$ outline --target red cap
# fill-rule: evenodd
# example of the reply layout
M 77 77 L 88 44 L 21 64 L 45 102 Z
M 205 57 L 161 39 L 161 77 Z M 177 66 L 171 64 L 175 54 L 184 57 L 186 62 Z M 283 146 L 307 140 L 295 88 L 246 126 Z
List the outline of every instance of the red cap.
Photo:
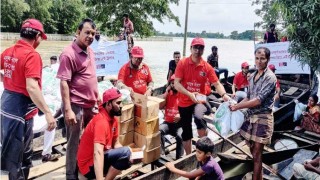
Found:
M 191 47 L 192 46 L 198 45 L 205 46 L 204 41 L 202 38 L 196 37 L 198 38 L 194 38 L 191 43 Z
M 22 24 L 22 25 L 21 29 L 30 28 L 35 29 L 33 30 L 37 30 L 41 32 L 41 35 L 42 39 L 46 40 L 47 39 L 47 35 L 44 32 L 43 26 L 41 22 L 39 20 L 35 19 L 29 19 L 25 20 Z
M 169 82 L 170 82 L 174 80 L 175 79 L 175 75 L 174 74 L 170 77 Z
M 243 68 L 251 66 L 246 62 L 243 62 L 241 65 L 242 69 Z
M 111 100 L 117 99 L 118 98 L 122 96 L 122 95 L 119 90 L 115 88 L 113 88 L 106 90 L 103 94 L 103 104 Z
M 132 57 L 141 58 L 145 57 L 144 56 L 144 53 L 142 48 L 138 46 L 134 46 L 131 51 L 131 53 Z
M 276 70 L 275 66 L 272 64 L 271 64 L 267 67 L 271 70 Z

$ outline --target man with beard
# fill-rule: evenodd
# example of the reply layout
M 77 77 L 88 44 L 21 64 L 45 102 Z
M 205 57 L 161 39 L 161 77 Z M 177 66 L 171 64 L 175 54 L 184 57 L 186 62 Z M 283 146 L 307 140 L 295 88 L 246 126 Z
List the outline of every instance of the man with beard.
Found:
M 165 108 L 164 121 L 160 126 L 159 128 L 161 133 L 161 145 L 163 153 L 164 155 L 165 151 L 165 135 L 169 134 L 175 137 L 176 137 L 176 159 L 178 159 L 182 157 L 184 153 L 181 134 L 182 134 L 182 130 L 181 126 L 179 122 L 180 121 L 180 117 L 178 109 L 178 95 L 177 91 L 174 87 L 174 83 L 175 75 L 174 76 L 173 74 L 169 80 L 169 85 L 166 91 L 162 96 L 165 100 Z
M 95 36 L 95 40 L 99 42 L 100 38 L 100 32 L 101 31 L 97 30 Z
M 224 88 L 218 79 L 213 69 L 202 57 L 204 50 L 204 42 L 202 38 L 194 38 L 191 43 L 191 56 L 179 61 L 175 73 L 175 78 L 174 83 L 175 87 L 179 93 L 178 104 L 178 108 L 181 119 L 181 121 L 183 132 L 182 134 L 183 144 L 187 155 L 191 153 L 191 140 L 193 136 L 192 133 L 192 117 L 195 113 L 195 123 L 197 127 L 199 137 L 207 136 L 206 123 L 203 119 L 203 115 L 207 112 L 211 112 L 210 107 L 205 106 L 206 98 L 206 83 L 209 83 L 210 86 L 213 85 L 224 101 L 228 101 L 230 98 L 226 93 Z
M 249 84 L 248 80 L 249 74 L 250 76 L 249 69 L 249 65 L 247 62 L 243 62 L 241 65 L 241 72 L 238 72 L 234 77 L 232 88 L 232 97 L 235 98 L 236 101 L 239 102 L 246 97 L 247 88 Z
M 274 43 L 279 41 L 278 39 L 278 35 L 275 29 L 275 24 L 270 24 L 269 29 L 270 27 L 270 31 L 267 31 L 264 36 L 264 43 Z
M 118 120 L 115 116 L 121 116 L 122 103 L 121 94 L 115 87 L 111 89 L 107 90 L 103 93 L 103 100 L 102 104 L 99 108 L 99 113 L 93 117 L 85 129 L 80 141 L 77 157 L 78 165 L 80 173 L 89 179 L 95 179 L 99 180 L 103 179 L 108 180 L 113 180 L 123 170 L 128 169 L 131 165 L 130 161 L 131 151 L 129 147 L 124 147 L 119 143 L 118 132 Z
M 144 57 L 144 53 L 142 48 L 138 46 L 134 46 L 131 51 L 131 58 L 128 63 L 124 64 L 119 71 L 117 85 L 118 89 L 128 89 L 130 92 L 132 97 L 134 92 L 136 93 L 143 94 L 150 96 L 152 92 L 153 88 L 153 83 L 151 74 L 148 66 L 144 63 L 142 63 L 142 61 Z
M 264 47 L 260 47 L 255 50 L 255 63 L 257 70 L 251 75 L 251 79 L 249 81 L 249 87 L 247 97 L 237 104 L 231 105 L 230 108 L 233 111 L 240 110 L 238 109 L 248 108 L 245 112 L 245 121 L 240 129 L 240 133 L 246 140 L 246 142 L 250 148 L 251 153 L 253 157 L 254 167 L 253 180 L 262 180 L 262 152 L 265 144 L 271 144 L 271 139 L 273 131 L 273 126 L 274 120 L 272 110 L 272 108 L 276 86 L 276 77 L 274 73 L 266 66 L 270 60 L 270 50 Z
M 62 102 L 62 111 L 64 115 L 66 125 L 67 133 L 66 171 L 66 179 L 78 179 L 78 172 L 76 162 L 76 156 L 78 149 L 79 141 L 82 130 L 90 120 L 94 114 L 93 109 L 98 102 L 98 92 L 94 52 L 89 46 L 91 45 L 95 36 L 96 28 L 94 22 L 90 19 L 84 19 L 79 25 L 77 31 L 77 39 L 64 49 L 60 57 L 60 64 L 57 76 L 61 81 L 60 83 Z

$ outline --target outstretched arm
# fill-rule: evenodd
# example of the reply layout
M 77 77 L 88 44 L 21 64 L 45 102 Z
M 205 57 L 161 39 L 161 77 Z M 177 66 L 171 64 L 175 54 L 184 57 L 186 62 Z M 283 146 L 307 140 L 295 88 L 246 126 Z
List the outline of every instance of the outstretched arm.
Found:
M 172 172 L 179 175 L 189 179 L 192 178 L 196 178 L 205 174 L 205 173 L 201 168 L 194 171 L 188 172 L 175 168 L 174 164 L 171 162 L 169 162 L 164 165 Z

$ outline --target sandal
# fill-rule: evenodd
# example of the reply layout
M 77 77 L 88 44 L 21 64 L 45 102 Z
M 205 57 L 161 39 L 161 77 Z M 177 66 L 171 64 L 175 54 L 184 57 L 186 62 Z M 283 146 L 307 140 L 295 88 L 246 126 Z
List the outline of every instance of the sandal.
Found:
M 59 154 L 45 154 L 47 155 L 43 155 L 42 158 L 42 162 L 55 161 L 56 161 L 62 156 Z

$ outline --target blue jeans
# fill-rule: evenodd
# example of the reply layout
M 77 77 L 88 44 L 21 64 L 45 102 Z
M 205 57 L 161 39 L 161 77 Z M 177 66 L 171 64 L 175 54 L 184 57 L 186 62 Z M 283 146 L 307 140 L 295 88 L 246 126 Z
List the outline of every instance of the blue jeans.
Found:
M 218 78 L 220 79 L 220 74 L 224 73 L 224 77 L 226 81 L 228 77 L 228 69 L 226 68 L 215 68 L 215 71 Z

